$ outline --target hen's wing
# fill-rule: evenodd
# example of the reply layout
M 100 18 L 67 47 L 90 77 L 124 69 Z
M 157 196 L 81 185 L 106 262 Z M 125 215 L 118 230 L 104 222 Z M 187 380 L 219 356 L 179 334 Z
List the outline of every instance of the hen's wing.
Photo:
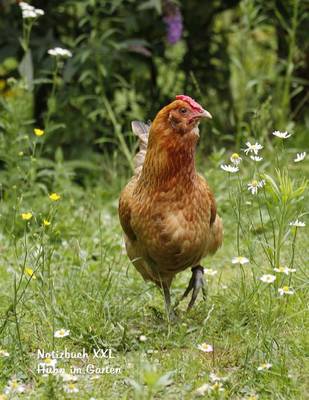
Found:
M 131 206 L 133 199 L 133 192 L 139 175 L 142 169 L 143 164 L 145 157 L 147 148 L 150 125 L 144 123 L 140 121 L 133 121 L 131 124 L 133 133 L 139 138 L 139 150 L 134 159 L 135 172 L 135 176 L 131 179 L 122 192 L 120 196 L 119 205 L 119 214 L 120 222 L 125 233 L 130 240 L 133 241 L 137 238 L 131 226 Z
M 119 201 L 119 217 L 121 225 L 124 231 L 128 238 L 132 241 L 136 240 L 136 236 L 132 228 L 131 223 L 131 210 L 133 197 L 133 193 L 137 179 L 135 175 L 128 183 L 121 193 Z
M 205 248 L 204 256 L 215 253 L 222 244 L 223 238 L 223 226 L 222 221 L 217 212 L 217 208 L 215 198 L 213 193 L 205 179 L 199 174 L 199 180 L 200 186 L 201 184 L 205 190 L 206 188 L 208 202 L 210 210 L 209 231 L 206 249 Z
M 211 210 L 210 219 L 210 225 L 211 225 L 215 222 L 217 214 L 217 208 L 215 200 L 213 193 L 209 190 L 208 192 L 210 203 L 210 212 Z
M 119 205 L 119 216 L 121 225 L 125 233 L 125 242 L 127 253 L 130 259 L 145 280 L 151 280 L 155 282 L 157 281 L 153 274 L 151 269 L 145 260 L 146 256 L 145 249 L 143 250 L 135 233 L 132 227 L 132 208 L 134 201 L 133 193 L 135 188 L 136 183 L 138 178 L 135 175 L 129 182 L 122 192 L 120 196 Z

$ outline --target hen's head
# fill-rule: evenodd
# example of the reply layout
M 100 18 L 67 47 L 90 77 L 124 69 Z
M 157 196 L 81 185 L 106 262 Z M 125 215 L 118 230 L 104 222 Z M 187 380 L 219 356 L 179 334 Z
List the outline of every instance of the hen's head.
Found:
M 199 123 L 202 118 L 212 118 L 211 114 L 207 111 L 200 105 L 194 100 L 190 97 L 185 95 L 177 95 L 175 100 L 171 103 L 162 109 L 157 115 L 154 122 L 164 123 L 166 126 L 164 127 L 170 129 L 175 133 L 182 135 L 193 131 L 198 135 L 197 127 Z
M 198 125 L 201 119 L 206 117 L 212 118 L 209 112 L 204 109 L 198 103 L 188 96 L 182 95 L 178 95 L 175 100 L 159 111 L 151 125 L 150 129 L 146 155 L 142 173 L 142 182 L 147 185 L 154 182 L 160 183 L 165 179 L 169 179 L 180 173 L 188 178 L 191 183 L 192 176 L 195 172 L 194 161 L 195 148 L 199 135 Z M 153 176 L 157 176 L 155 180 L 152 179 Z

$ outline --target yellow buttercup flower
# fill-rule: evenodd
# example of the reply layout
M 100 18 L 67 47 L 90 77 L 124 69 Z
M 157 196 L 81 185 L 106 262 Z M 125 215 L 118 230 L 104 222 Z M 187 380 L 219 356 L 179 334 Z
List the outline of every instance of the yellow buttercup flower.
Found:
M 46 219 L 43 220 L 43 224 L 44 226 L 48 226 L 52 223 Z
M 27 267 L 29 268 L 25 268 L 25 274 L 29 276 L 30 277 L 32 277 L 32 279 L 36 279 L 36 276 L 33 270 L 34 269 Z
M 22 219 L 28 221 L 26 220 L 30 220 L 33 216 L 31 212 L 26 212 L 28 213 L 22 213 L 21 216 Z
M 54 201 L 58 201 L 61 197 L 60 195 L 56 193 L 53 193 L 49 195 L 50 200 Z
M 39 137 L 44 135 L 45 133 L 45 131 L 41 129 L 37 128 L 34 129 L 34 134 Z

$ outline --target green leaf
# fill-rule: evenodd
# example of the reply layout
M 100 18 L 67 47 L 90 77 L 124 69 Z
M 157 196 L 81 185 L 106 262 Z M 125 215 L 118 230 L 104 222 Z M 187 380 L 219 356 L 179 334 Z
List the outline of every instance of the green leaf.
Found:
M 156 10 L 161 16 L 162 12 L 162 5 L 161 0 L 150 0 L 146 1 L 137 8 L 140 10 L 150 9 L 152 8 L 156 9 Z

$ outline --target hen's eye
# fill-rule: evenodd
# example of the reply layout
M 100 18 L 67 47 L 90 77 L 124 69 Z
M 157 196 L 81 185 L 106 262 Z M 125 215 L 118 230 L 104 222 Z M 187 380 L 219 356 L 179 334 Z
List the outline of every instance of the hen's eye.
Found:
M 185 114 L 187 111 L 187 109 L 185 108 L 180 108 L 179 112 L 182 114 Z

